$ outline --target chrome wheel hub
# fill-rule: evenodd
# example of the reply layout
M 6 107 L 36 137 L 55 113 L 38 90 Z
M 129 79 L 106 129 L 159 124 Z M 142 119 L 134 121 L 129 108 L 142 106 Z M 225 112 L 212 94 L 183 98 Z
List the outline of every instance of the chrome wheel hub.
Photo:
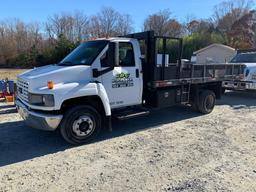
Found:
M 74 120 L 73 127 L 73 132 L 78 136 L 82 137 L 90 135 L 93 131 L 95 127 L 94 124 L 94 123 L 91 117 L 87 116 L 83 116 L 79 117 L 75 122 Z

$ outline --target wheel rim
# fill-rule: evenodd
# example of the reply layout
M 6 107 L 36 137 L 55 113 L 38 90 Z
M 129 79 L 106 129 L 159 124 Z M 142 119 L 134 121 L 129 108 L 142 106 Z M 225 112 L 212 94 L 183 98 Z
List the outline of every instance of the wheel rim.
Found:
M 83 115 L 85 116 L 81 116 L 76 120 L 74 122 L 72 128 L 73 128 L 73 132 L 74 132 L 76 136 L 81 137 L 87 137 L 92 134 L 95 128 L 95 124 L 92 118 L 89 116 Z
M 210 110 L 213 109 L 214 105 L 214 97 L 211 95 L 209 95 L 206 99 L 206 108 Z

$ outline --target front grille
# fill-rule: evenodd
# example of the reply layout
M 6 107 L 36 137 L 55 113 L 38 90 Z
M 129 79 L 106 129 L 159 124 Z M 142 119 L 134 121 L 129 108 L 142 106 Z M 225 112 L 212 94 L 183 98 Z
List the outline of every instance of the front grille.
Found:
M 25 81 L 19 78 L 18 77 L 17 84 L 17 93 L 19 98 L 24 101 L 28 102 L 28 86 L 29 86 L 28 82 Z

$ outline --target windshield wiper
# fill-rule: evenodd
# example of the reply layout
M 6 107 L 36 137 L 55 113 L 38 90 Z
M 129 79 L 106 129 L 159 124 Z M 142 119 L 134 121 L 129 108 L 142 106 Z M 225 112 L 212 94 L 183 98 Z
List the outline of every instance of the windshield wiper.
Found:
M 58 63 L 59 66 L 69 66 L 82 65 L 89 65 L 85 63 L 74 63 L 70 61 L 65 61 L 67 62 Z
M 66 62 L 58 63 L 59 66 L 70 66 L 74 65 L 74 63 L 70 61 L 64 61 Z

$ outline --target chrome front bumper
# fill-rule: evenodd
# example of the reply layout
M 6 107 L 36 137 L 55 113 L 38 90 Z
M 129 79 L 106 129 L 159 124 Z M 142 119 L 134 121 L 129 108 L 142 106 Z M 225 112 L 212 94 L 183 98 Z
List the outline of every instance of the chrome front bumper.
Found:
M 244 81 L 225 81 L 222 83 L 222 87 L 227 89 L 234 90 L 256 90 L 256 83 L 252 82 Z
M 27 125 L 30 127 L 47 131 L 52 131 L 56 130 L 60 123 L 63 117 L 63 115 L 54 115 L 52 114 L 39 112 L 28 109 L 28 107 L 21 102 L 22 101 L 16 100 L 16 105 L 18 112 L 20 115 L 25 121 L 26 125 Z

